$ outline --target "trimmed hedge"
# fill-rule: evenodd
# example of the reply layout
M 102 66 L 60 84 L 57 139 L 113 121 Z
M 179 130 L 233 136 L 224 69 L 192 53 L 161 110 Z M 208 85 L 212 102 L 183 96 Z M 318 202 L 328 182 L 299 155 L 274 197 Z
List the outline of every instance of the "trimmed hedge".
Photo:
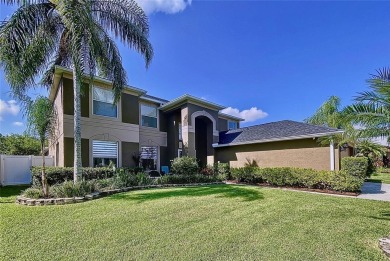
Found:
M 368 172 L 368 164 L 369 162 L 367 157 L 346 157 L 341 159 L 341 169 L 345 171 L 352 176 L 363 178 L 370 176 L 371 173 Z
M 166 175 L 160 178 L 159 177 L 158 183 L 161 184 L 180 184 L 201 183 L 208 183 L 222 181 L 222 180 L 219 176 L 215 175 L 204 175 L 200 174 L 188 175 L 182 175 L 174 174 L 172 175 Z
M 57 184 L 62 183 L 69 180 L 73 180 L 73 167 L 46 167 L 46 173 L 48 184 L 51 186 Z M 103 179 L 115 176 L 115 171 L 111 168 L 105 168 L 107 167 L 98 168 L 86 167 L 82 169 L 83 180 Z M 42 167 L 32 167 L 31 171 L 32 175 L 32 181 L 34 186 L 41 186 Z
M 321 171 L 310 169 L 283 167 L 269 168 L 247 167 L 241 168 L 231 168 L 231 175 L 235 180 L 251 183 L 267 183 L 274 186 L 291 186 L 318 189 L 328 189 L 337 191 L 352 192 L 360 191 L 364 181 L 364 178 L 352 175 L 346 171 L 340 171 L 336 172 L 332 171 Z

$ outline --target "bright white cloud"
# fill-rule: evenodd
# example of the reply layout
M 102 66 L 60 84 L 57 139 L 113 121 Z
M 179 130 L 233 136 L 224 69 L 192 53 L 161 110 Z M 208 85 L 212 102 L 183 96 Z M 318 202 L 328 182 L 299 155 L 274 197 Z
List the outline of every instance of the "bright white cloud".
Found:
M 23 122 L 15 121 L 17 122 L 13 122 L 13 125 L 16 126 L 20 127 L 24 125 Z
M 5 100 L 0 99 L 0 121 L 2 121 L 4 116 L 8 114 L 15 116 L 19 113 L 20 109 L 20 107 L 15 100 L 3 101 Z
M 242 118 L 243 120 L 244 118 L 244 122 L 251 122 L 264 118 L 268 116 L 268 113 L 267 113 L 256 107 L 252 107 L 252 108 L 240 111 L 236 108 L 228 107 L 221 111 L 223 113 Z
M 183 11 L 187 6 L 191 5 L 192 0 L 136 0 L 140 7 L 144 10 L 146 14 L 150 14 L 156 12 L 161 12 L 171 14 L 177 13 Z

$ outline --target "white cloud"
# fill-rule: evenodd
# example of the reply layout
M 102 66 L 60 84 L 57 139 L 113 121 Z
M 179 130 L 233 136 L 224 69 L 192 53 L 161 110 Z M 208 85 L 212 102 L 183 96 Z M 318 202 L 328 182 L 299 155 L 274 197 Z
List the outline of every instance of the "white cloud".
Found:
M 267 113 L 256 107 L 252 107 L 252 108 L 240 111 L 236 108 L 228 107 L 221 111 L 223 113 L 242 118 L 243 120 L 244 118 L 244 122 L 251 122 L 264 118 L 268 116 L 268 113 Z
M 0 121 L 2 121 L 4 116 L 7 114 L 9 114 L 15 116 L 19 113 L 20 109 L 20 107 L 15 100 L 3 101 L 1 98 L 0 101 Z
M 146 14 L 150 14 L 156 12 L 161 12 L 171 14 L 177 13 L 183 11 L 187 6 L 191 5 L 192 0 L 136 0 L 140 7 L 144 10 Z
M 17 122 L 13 122 L 13 125 L 16 126 L 20 127 L 24 125 L 23 122 L 15 121 Z

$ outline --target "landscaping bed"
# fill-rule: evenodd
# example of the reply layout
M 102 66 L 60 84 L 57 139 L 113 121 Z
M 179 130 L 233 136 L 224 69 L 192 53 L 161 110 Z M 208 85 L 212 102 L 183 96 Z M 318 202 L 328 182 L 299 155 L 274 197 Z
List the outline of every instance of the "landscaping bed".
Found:
M 120 188 L 122 189 L 115 189 L 96 192 L 91 193 L 84 196 L 78 197 L 53 198 L 40 198 L 36 199 L 23 196 L 16 196 L 16 203 L 23 205 L 32 206 L 58 205 L 78 203 L 84 202 L 86 201 L 103 197 L 119 193 L 126 192 L 133 190 L 138 190 L 154 188 L 180 187 L 202 186 L 220 184 L 224 184 L 221 182 L 214 182 L 212 183 L 203 183 L 181 184 L 176 184 L 154 185 L 139 186 Z

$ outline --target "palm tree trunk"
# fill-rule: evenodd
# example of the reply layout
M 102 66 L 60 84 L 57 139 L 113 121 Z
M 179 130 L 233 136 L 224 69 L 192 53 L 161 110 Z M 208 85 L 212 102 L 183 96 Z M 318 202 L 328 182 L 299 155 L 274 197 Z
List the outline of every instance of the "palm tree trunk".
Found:
M 81 179 L 82 175 L 81 166 L 82 168 L 81 157 L 81 121 L 80 123 L 81 117 L 81 109 L 80 94 L 81 88 L 80 84 L 81 78 L 79 81 L 76 71 L 75 67 L 74 65 L 73 71 L 74 93 L 74 184 L 79 179 Z
M 42 161 L 42 185 L 43 193 L 44 197 L 48 197 L 48 185 L 45 170 L 45 160 L 44 147 L 44 143 L 43 141 L 41 145 Z

